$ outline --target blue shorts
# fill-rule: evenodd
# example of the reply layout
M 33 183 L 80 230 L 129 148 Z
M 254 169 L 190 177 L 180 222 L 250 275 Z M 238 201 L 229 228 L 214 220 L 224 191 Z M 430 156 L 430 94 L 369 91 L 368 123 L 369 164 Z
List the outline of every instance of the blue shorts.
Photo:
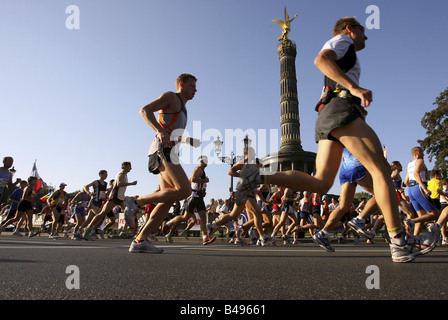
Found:
M 436 208 L 432 202 L 427 200 L 425 196 L 422 195 L 422 190 L 421 192 L 420 187 L 418 184 L 408 188 L 408 193 L 411 205 L 415 211 L 425 210 L 427 212 L 431 212 L 436 210 Z
M 340 185 L 342 185 L 346 183 L 347 182 L 354 183 L 358 180 L 362 179 L 365 175 L 367 171 L 364 166 L 360 166 L 352 168 L 347 168 L 349 167 L 342 166 L 340 170 L 339 179 L 340 177 Z
M 306 211 L 301 211 L 299 216 L 301 220 L 302 219 L 308 219 L 310 215 L 310 212 Z
M 75 206 L 75 212 L 73 213 L 78 214 L 82 215 L 80 216 L 85 216 L 85 207 L 79 206 Z

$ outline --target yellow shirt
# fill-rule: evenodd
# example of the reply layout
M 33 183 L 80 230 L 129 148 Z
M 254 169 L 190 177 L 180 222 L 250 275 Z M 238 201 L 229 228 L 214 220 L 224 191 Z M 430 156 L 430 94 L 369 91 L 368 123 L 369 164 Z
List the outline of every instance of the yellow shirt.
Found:
M 432 178 L 427 184 L 427 189 L 432 192 L 430 197 L 433 199 L 439 199 L 440 197 L 439 192 L 438 194 L 437 190 L 442 190 L 443 188 L 443 186 L 441 180 L 434 178 Z

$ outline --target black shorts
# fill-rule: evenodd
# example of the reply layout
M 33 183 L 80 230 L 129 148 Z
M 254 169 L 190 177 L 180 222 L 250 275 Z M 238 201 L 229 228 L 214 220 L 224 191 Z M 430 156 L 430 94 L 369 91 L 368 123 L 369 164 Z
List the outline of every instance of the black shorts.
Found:
M 195 209 L 198 212 L 203 211 L 207 210 L 206 209 L 205 203 L 203 197 L 196 197 L 190 196 L 187 202 L 186 207 L 186 211 L 191 214 L 194 213 Z
M 122 200 L 116 197 L 113 197 L 109 200 L 111 201 L 115 204 L 123 208 L 124 206 L 124 200 Z
M 21 200 L 18 205 L 17 211 L 24 212 L 28 211 L 29 210 L 33 210 L 33 207 L 31 202 L 25 200 Z
M 101 208 L 103 203 L 103 200 L 96 201 L 92 200 L 91 200 L 90 204 L 95 206 L 99 208 Z
M 365 116 L 363 114 L 362 106 L 356 103 L 351 98 L 346 98 L 334 97 L 330 102 L 323 106 L 318 115 L 315 126 L 315 139 L 316 143 L 322 140 L 328 140 L 339 141 L 331 135 L 331 131 L 336 128 L 346 125 L 358 118 L 365 120 Z
M 160 174 L 159 168 L 162 163 L 162 161 L 179 164 L 179 155 L 178 151 L 179 147 L 178 144 L 173 143 L 173 147 L 163 147 L 159 140 L 157 140 L 158 146 L 158 150 L 154 153 L 149 155 L 148 169 L 150 173 L 156 174 Z

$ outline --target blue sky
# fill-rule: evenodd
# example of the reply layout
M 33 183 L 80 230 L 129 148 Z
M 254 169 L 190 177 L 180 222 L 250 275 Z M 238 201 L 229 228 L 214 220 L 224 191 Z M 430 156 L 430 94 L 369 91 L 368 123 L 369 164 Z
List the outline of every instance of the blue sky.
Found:
M 59 1 L 3 0 L 0 4 L 0 94 L 2 138 L 0 142 L 0 157 L 11 155 L 15 158 L 16 177 L 28 178 L 35 158 L 40 176 L 49 184 L 56 185 L 63 181 L 68 184 L 66 191 L 73 192 L 97 178 L 99 170 L 106 169 L 111 179 L 119 172 L 121 161 L 132 161 L 133 167 L 128 179 L 139 183 L 128 188 L 127 195 L 148 194 L 157 188 L 157 177 L 147 172 L 147 153 L 155 132 L 140 118 L 139 109 L 166 91 L 175 91 L 174 80 L 181 72 L 193 73 L 198 79 L 196 97 L 187 104 L 189 122 L 186 131 L 204 140 L 200 150 L 184 150 L 185 172 L 191 175 L 198 154 L 203 153 L 213 157 L 212 142 L 218 133 L 223 140 L 226 132 L 250 132 L 259 157 L 278 150 L 280 138 L 280 66 L 277 53 L 278 38 L 282 29 L 270 19 L 282 19 L 285 4 L 291 17 L 297 13 L 289 38 L 296 43 L 298 54 L 296 59 L 302 146 L 304 150 L 317 152 L 314 140 L 315 105 L 321 91 L 323 76 L 313 64 L 314 58 L 327 40 L 337 19 L 343 16 L 356 16 L 363 25 L 372 13 L 365 13 L 369 4 L 379 7 L 379 29 L 365 30 L 368 37 L 366 49 L 358 53 L 362 68 L 360 85 L 372 90 L 374 99 L 367 120 L 388 148 L 388 160 L 400 160 L 404 166 L 411 159 L 410 150 L 426 134 L 420 123 L 425 112 L 432 110 L 435 99 L 447 86 L 448 65 L 446 61 L 447 43 L 446 39 L 448 2 L 444 1 L 360 0 L 341 0 L 336 7 L 334 1 L 208 0 Z M 227 174 L 229 166 L 212 159 L 207 171 L 210 181 L 207 197 L 224 198 L 228 196 L 229 178 Z M 80 28 L 71 30 L 66 28 L 66 7 L 76 5 L 79 9 Z M 242 154 L 242 138 L 224 139 L 223 152 L 228 156 L 232 148 L 238 155 Z M 331 192 L 339 193 L 338 177 Z M 269 137 L 263 142 L 263 131 Z

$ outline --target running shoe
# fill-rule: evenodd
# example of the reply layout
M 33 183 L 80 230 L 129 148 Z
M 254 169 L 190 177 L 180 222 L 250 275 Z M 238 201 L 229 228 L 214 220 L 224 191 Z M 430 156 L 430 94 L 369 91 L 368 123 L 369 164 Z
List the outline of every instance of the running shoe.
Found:
M 95 231 L 92 231 L 89 236 L 88 239 L 90 241 L 98 240 L 98 238 Z
M 90 235 L 91 231 L 91 228 L 86 228 L 84 231 L 83 236 L 82 234 L 82 238 L 86 239 L 84 240 L 89 240 Z
M 399 246 L 395 244 L 390 244 L 392 258 L 393 262 L 403 263 L 410 262 L 414 260 L 416 256 L 426 254 L 432 251 L 436 245 L 438 239 L 436 233 L 430 231 L 422 235 L 417 236 L 413 236 L 408 234 L 405 235 L 405 239 L 406 243 L 404 246 Z
M 317 244 L 322 248 L 329 252 L 333 252 L 335 251 L 333 247 L 331 246 L 331 242 L 329 234 L 325 235 L 320 231 L 321 232 L 317 232 L 313 237 L 313 241 Z
M 189 233 L 185 230 L 181 232 L 180 235 L 181 236 L 183 236 L 187 241 L 189 239 L 188 234 Z
M 37 235 L 38 233 L 39 232 L 31 231 L 28 235 L 28 237 L 33 237 Z
M 146 239 L 139 243 L 133 240 L 129 249 L 130 254 L 131 253 L 162 253 L 164 249 L 155 246 L 152 244 Z
M 235 195 L 235 201 L 238 206 L 250 196 L 254 195 L 254 191 L 259 183 L 259 169 L 256 165 L 252 164 L 247 164 L 243 166 L 243 167 L 240 173 L 240 180 L 237 186 L 237 189 Z
M 166 236 L 165 234 L 166 241 L 170 243 L 173 243 L 172 236 L 171 232 L 170 234 L 169 232 Z
M 260 244 L 259 245 L 263 247 L 267 246 L 271 246 L 273 245 L 269 238 L 263 238 L 258 240 Z
M 15 230 L 12 234 L 14 236 L 22 237 L 23 236 L 20 232 L 19 230 Z
M 358 235 L 370 240 L 372 239 L 372 234 L 368 232 L 365 226 L 365 224 L 364 222 L 360 222 L 358 219 L 354 218 L 355 219 L 351 219 L 348 223 L 349 227 L 357 233 Z
M 216 236 L 214 236 L 211 238 L 207 236 L 204 240 L 203 238 L 203 245 L 207 245 L 212 243 L 216 240 Z
M 211 222 L 213 223 L 209 223 L 208 226 L 208 231 L 210 235 L 212 235 L 216 232 L 217 232 L 219 228 L 216 224 L 217 223 Z

